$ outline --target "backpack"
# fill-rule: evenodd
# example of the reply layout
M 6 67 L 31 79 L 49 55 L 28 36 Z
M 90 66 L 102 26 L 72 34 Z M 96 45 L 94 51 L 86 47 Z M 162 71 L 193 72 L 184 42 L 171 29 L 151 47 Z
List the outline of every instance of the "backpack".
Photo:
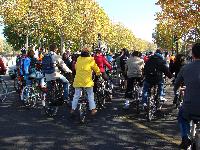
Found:
M 20 69 L 21 75 L 25 75 L 26 73 L 25 68 L 25 64 L 26 62 L 24 61 L 27 61 L 27 57 L 25 56 L 23 57 L 21 57 L 20 60 Z
M 47 54 L 43 57 L 42 64 L 42 71 L 46 74 L 51 74 L 55 72 L 55 68 L 54 63 L 52 58 L 52 54 Z
M 148 77 L 151 78 L 156 78 L 158 75 L 159 71 L 156 63 L 154 62 L 156 61 L 153 57 L 149 57 L 151 58 L 145 63 L 144 70 L 144 74 L 148 79 Z

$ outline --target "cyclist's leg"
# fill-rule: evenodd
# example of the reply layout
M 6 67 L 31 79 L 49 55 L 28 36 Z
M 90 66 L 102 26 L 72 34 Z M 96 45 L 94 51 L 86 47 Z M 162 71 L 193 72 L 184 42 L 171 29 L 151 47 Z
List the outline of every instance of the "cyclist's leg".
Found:
M 127 85 L 125 95 L 125 106 L 123 107 L 128 109 L 129 107 L 129 103 L 132 98 L 133 84 L 134 79 L 132 78 L 127 78 Z
M 108 77 L 106 73 L 107 72 L 102 72 L 102 78 L 106 81 L 108 81 Z
M 158 84 L 158 95 L 160 96 L 164 96 L 164 80 L 161 80 Z
M 145 80 L 144 79 L 143 88 L 142 97 L 142 101 L 143 105 L 145 103 L 147 103 L 147 99 L 148 93 L 150 86 L 150 84 Z
M 24 79 L 26 83 L 26 86 L 31 85 L 31 80 L 29 80 L 29 75 L 25 74 L 27 75 L 24 75 Z
M 99 77 L 95 75 L 94 80 L 94 85 L 93 90 L 96 94 L 97 90 L 97 82 Z
M 89 87 L 91 88 L 86 88 L 87 93 L 89 102 L 89 106 L 90 110 L 96 109 L 96 105 L 94 100 L 94 96 L 93 87 Z
M 41 78 L 39 82 L 40 82 L 40 85 L 43 89 L 45 87 L 46 83 L 45 82 L 45 78 L 43 78 L 45 77 Z
M 131 99 L 132 97 L 133 83 L 133 78 L 127 78 L 127 85 L 125 94 L 125 98 Z
M 67 78 L 62 75 L 61 74 L 59 78 L 60 78 L 61 81 L 62 79 L 64 91 L 63 96 L 64 96 L 64 100 L 67 99 L 69 91 L 69 81 L 66 79 Z
M 102 76 L 102 77 L 106 82 L 106 88 L 110 89 L 109 88 L 111 89 L 110 84 L 111 86 L 111 81 L 110 81 L 108 76 L 105 71 L 104 73 L 103 71 Z
M 178 122 L 180 129 L 182 139 L 182 143 L 183 142 L 188 139 L 188 138 L 190 131 L 190 122 L 188 120 L 184 119 L 183 114 L 183 109 L 184 108 L 180 107 L 178 115 Z
M 75 110 L 77 107 L 78 101 L 81 95 L 82 88 L 81 90 L 81 88 L 75 88 L 75 91 L 72 103 L 72 110 Z

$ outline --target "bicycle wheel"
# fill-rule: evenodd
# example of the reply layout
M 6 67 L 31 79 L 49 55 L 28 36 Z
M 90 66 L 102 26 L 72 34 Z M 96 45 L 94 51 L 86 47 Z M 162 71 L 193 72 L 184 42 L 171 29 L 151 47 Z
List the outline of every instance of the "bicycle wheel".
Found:
M 153 109 L 154 105 L 153 107 L 154 104 L 153 99 L 150 97 L 148 97 L 147 108 L 147 122 L 148 120 L 150 122 L 153 118 L 154 111 L 153 113 L 154 110 Z
M 80 103 L 79 108 L 79 113 L 80 123 L 85 123 L 86 113 L 86 104 L 84 103 Z
M 19 85 L 20 87 L 19 82 L 17 78 L 18 77 L 14 78 L 14 88 L 17 93 L 18 93 L 20 92 Z
M 135 105 L 136 109 L 136 113 L 139 114 L 140 112 L 139 103 L 140 105 L 139 94 L 137 90 L 134 90 L 133 93 L 133 98 L 135 102 L 136 107 Z
M 56 92 L 57 92 L 56 89 L 56 85 L 52 85 L 52 87 L 49 87 L 49 89 L 45 97 L 45 100 L 43 101 L 44 105 L 43 103 L 45 109 L 45 113 L 49 116 L 51 116 L 51 117 L 56 115 L 58 111 L 58 106 L 55 105 L 55 102 L 57 98 L 56 95 L 57 95 Z
M 6 100 L 8 92 L 7 86 L 6 82 L 2 79 L 0 79 L 0 100 L 3 102 Z
M 36 91 L 33 87 L 29 86 L 25 86 L 22 91 L 21 98 L 21 99 L 26 107 L 31 108 L 35 107 L 37 103 L 37 100 Z

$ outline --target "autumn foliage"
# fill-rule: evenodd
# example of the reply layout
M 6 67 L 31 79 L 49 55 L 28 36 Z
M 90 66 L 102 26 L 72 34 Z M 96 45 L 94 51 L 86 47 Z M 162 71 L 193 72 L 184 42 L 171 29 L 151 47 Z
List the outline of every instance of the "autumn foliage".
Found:
M 109 18 L 103 9 L 99 5 L 96 1 L 92 0 L 0 0 L 0 15 L 2 16 L 5 29 L 10 29 L 4 32 L 6 38 L 11 44 L 17 48 L 25 42 L 17 42 L 14 38 L 18 37 L 24 39 L 20 41 L 25 41 L 24 37 L 29 36 L 29 43 L 36 43 L 45 39 L 47 44 L 52 41 L 57 41 L 58 43 L 62 43 L 61 45 L 67 41 L 73 41 L 73 45 L 76 50 L 80 48 L 83 43 L 92 45 L 93 43 L 97 44 L 97 37 L 98 33 L 101 33 L 102 39 L 112 50 L 119 49 L 125 47 L 129 49 L 136 49 L 141 51 L 149 49 L 154 47 L 149 42 L 136 38 L 132 32 L 132 31 L 126 28 L 121 24 L 114 24 Z

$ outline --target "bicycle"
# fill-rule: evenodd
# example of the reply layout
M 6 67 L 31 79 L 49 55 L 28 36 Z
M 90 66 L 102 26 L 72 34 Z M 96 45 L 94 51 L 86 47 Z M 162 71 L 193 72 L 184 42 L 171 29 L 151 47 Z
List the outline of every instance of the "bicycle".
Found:
M 196 116 L 192 115 L 191 117 L 190 126 L 190 136 L 191 144 L 188 149 L 189 150 L 199 150 L 200 148 L 200 116 Z
M 100 76 L 96 82 L 97 82 L 97 85 L 95 86 L 97 86 L 95 94 L 95 98 L 96 104 L 98 109 L 100 109 L 104 108 L 105 102 L 105 83 L 102 77 Z
M 135 103 L 136 111 L 137 114 L 141 113 L 140 112 L 140 104 L 139 106 L 140 102 L 140 96 L 141 96 L 139 92 L 139 82 L 135 79 L 133 83 L 133 87 L 132 96 Z
M 59 106 L 63 105 L 64 101 L 63 97 L 63 93 L 64 89 L 63 88 L 63 84 L 61 80 L 59 79 L 55 80 L 49 81 L 47 83 L 47 91 L 44 96 L 45 97 L 44 99 L 43 106 L 46 114 L 50 116 L 55 116 L 57 113 Z
M 153 85 L 149 90 L 147 98 L 147 103 L 146 114 L 147 112 L 146 117 L 148 122 L 149 121 L 150 122 L 153 118 L 156 112 L 161 109 L 160 100 L 158 93 L 158 85 Z
M 139 85 L 140 83 L 139 78 L 135 78 L 135 80 L 134 78 L 132 82 L 131 80 L 132 85 L 132 89 L 131 91 L 127 91 L 127 93 L 125 94 L 130 95 L 127 97 L 129 97 L 127 101 L 125 102 L 125 106 L 122 108 L 126 109 L 124 110 L 129 109 L 129 104 L 130 102 L 130 106 L 134 105 L 136 109 L 136 111 L 139 115 L 140 110 L 139 105 L 141 100 L 140 99 L 141 95 L 139 91 L 140 85 Z M 128 101 L 131 100 L 131 102 Z
M 78 107 L 79 115 L 80 123 L 85 123 L 85 121 L 89 105 L 89 103 L 87 97 L 86 92 L 84 88 L 82 88 L 82 95 L 79 100 L 78 103 Z
M 119 85 L 121 90 L 124 90 L 126 87 L 125 83 L 125 79 L 123 77 L 122 73 L 118 75 L 119 81 Z
M 23 102 L 25 106 L 25 107 L 29 108 L 33 108 L 36 107 L 37 103 L 38 99 L 39 100 L 43 101 L 44 97 L 44 91 L 42 86 L 41 88 L 40 82 L 44 76 L 38 71 L 36 71 L 36 73 L 32 75 L 29 76 L 29 80 L 31 81 L 31 84 L 29 85 L 24 86 L 24 87 L 21 94 L 21 99 Z
M 6 99 L 8 94 L 8 90 L 7 85 L 4 79 L 0 76 L 0 98 L 1 102 L 4 102 Z
M 175 97 L 175 99 L 174 104 L 175 102 L 175 107 L 176 109 L 180 107 L 184 99 L 185 86 L 181 86 L 181 87 L 178 93 Z

